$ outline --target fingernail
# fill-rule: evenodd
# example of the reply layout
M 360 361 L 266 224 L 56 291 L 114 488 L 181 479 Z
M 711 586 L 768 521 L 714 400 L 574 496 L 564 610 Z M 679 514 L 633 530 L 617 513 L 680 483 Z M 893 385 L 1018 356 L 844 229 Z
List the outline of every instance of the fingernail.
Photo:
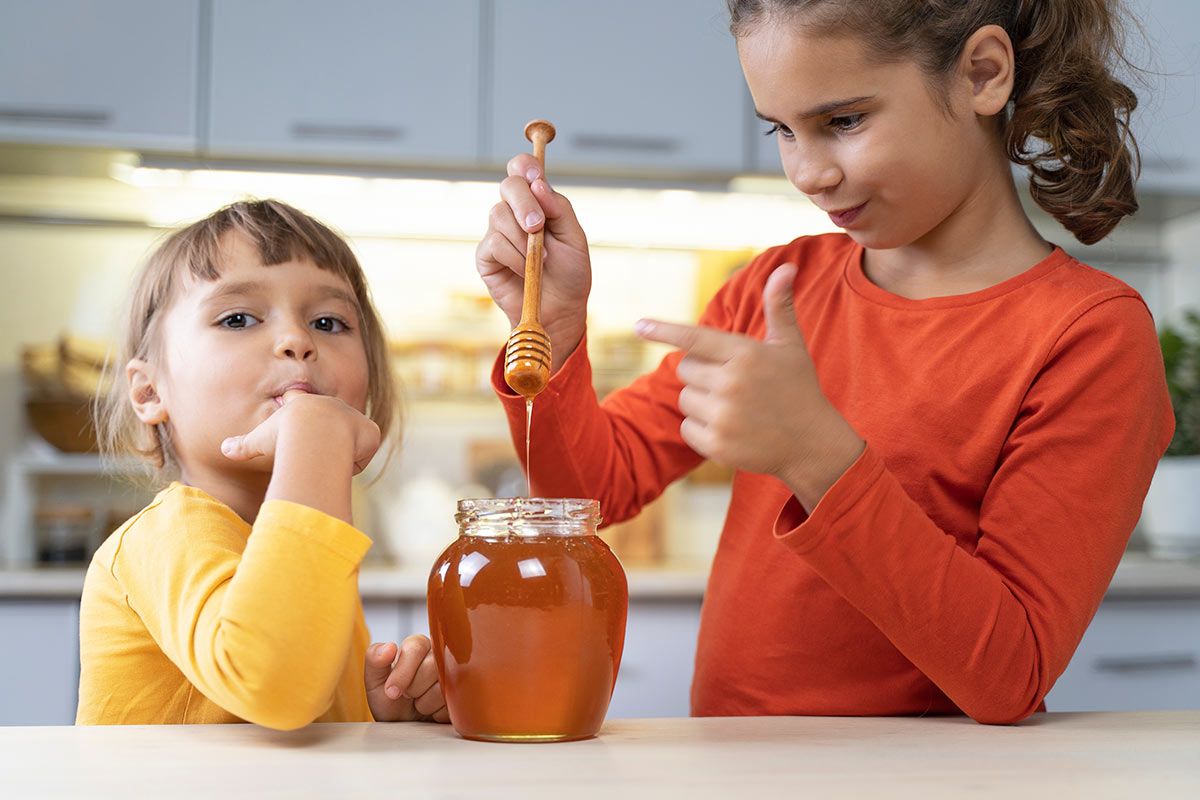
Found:
M 535 191 L 549 194 L 551 192 L 548 182 L 544 178 L 534 184 L 531 188 Z
M 531 227 L 535 226 L 541 222 L 542 218 L 541 214 L 537 212 L 530 212 L 525 219 L 525 227 Z
M 399 687 L 392 685 L 394 686 L 388 686 L 385 691 L 388 697 L 394 700 L 399 698 L 401 693 Z
M 640 335 L 644 335 L 650 332 L 654 327 L 652 323 L 643 319 L 637 321 L 634 326 L 635 332 Z
M 235 439 L 231 437 L 223 441 L 221 447 L 223 454 L 230 455 L 234 452 L 236 444 L 235 443 Z
M 540 175 L 540 170 L 535 167 L 530 167 L 525 174 L 527 180 L 531 183 L 537 179 Z

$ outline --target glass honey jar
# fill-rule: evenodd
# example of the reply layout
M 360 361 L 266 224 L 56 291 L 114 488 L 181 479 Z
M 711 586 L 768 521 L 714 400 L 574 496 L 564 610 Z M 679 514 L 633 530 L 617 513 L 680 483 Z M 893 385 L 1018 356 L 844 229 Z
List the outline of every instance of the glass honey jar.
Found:
M 628 604 L 627 580 L 618 559 L 596 533 L 600 517 L 598 501 L 577 499 L 506 498 L 459 500 L 457 517 L 459 536 L 435 562 L 428 582 L 428 610 L 433 647 L 452 725 L 464 738 L 491 741 L 530 742 L 567 741 L 593 737 L 602 725 L 612 694 L 622 656 Z

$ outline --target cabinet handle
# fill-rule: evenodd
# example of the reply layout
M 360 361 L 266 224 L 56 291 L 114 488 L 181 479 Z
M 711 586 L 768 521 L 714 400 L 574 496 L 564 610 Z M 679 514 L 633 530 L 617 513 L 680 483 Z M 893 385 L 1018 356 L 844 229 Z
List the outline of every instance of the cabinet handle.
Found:
M 600 134 L 580 134 L 572 137 L 572 144 L 579 149 L 593 149 L 616 150 L 631 152 L 662 153 L 670 153 L 679 149 L 679 140 L 667 138 Z
M 87 126 L 99 126 L 107 124 L 111 121 L 111 114 L 105 111 L 85 110 L 51 110 L 21 107 L 0 108 L 0 121 L 35 124 L 69 124 Z
M 402 128 L 387 126 L 363 125 L 343 125 L 297 122 L 291 126 L 291 137 L 298 139 L 346 140 L 363 141 L 394 141 L 403 138 L 405 133 Z
M 1103 657 L 1095 659 L 1095 666 L 1097 671 L 1123 674 L 1145 672 L 1173 671 L 1178 670 L 1188 671 L 1196 669 L 1198 665 L 1197 657 L 1192 654 L 1181 653 L 1175 654 L 1168 654 L 1125 657 Z

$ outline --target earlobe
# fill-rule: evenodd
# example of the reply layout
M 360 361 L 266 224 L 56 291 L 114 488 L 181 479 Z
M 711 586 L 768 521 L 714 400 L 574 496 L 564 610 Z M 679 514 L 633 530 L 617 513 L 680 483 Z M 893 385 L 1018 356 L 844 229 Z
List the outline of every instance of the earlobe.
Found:
M 150 425 L 156 425 L 167 421 L 168 417 L 167 410 L 157 390 L 154 380 L 154 372 L 152 366 L 144 360 L 135 358 L 129 361 L 126 368 L 130 401 L 136 415 L 141 422 Z
M 1003 111 L 1013 91 L 1015 59 L 1011 41 L 1006 31 L 998 25 L 987 25 L 976 31 L 968 40 L 963 50 L 961 67 L 971 87 L 973 109 L 979 116 L 993 116 Z

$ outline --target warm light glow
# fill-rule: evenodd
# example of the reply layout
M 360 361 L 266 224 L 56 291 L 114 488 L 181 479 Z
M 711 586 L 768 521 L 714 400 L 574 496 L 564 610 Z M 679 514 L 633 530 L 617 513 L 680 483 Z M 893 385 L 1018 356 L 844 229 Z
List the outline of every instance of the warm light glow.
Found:
M 282 199 L 326 221 L 350 236 L 372 236 L 452 241 L 477 241 L 486 228 L 489 209 L 500 199 L 495 182 L 392 178 L 215 169 L 188 170 L 139 166 L 117 162 L 112 166 L 113 177 L 142 191 L 149 225 L 169 227 L 204 216 L 217 206 L 248 197 Z M 592 244 L 600 246 L 690 250 L 761 248 L 787 242 L 798 236 L 835 230 L 827 217 L 783 181 L 765 178 L 739 178 L 731 183 L 729 192 L 576 186 L 558 187 L 570 198 Z

